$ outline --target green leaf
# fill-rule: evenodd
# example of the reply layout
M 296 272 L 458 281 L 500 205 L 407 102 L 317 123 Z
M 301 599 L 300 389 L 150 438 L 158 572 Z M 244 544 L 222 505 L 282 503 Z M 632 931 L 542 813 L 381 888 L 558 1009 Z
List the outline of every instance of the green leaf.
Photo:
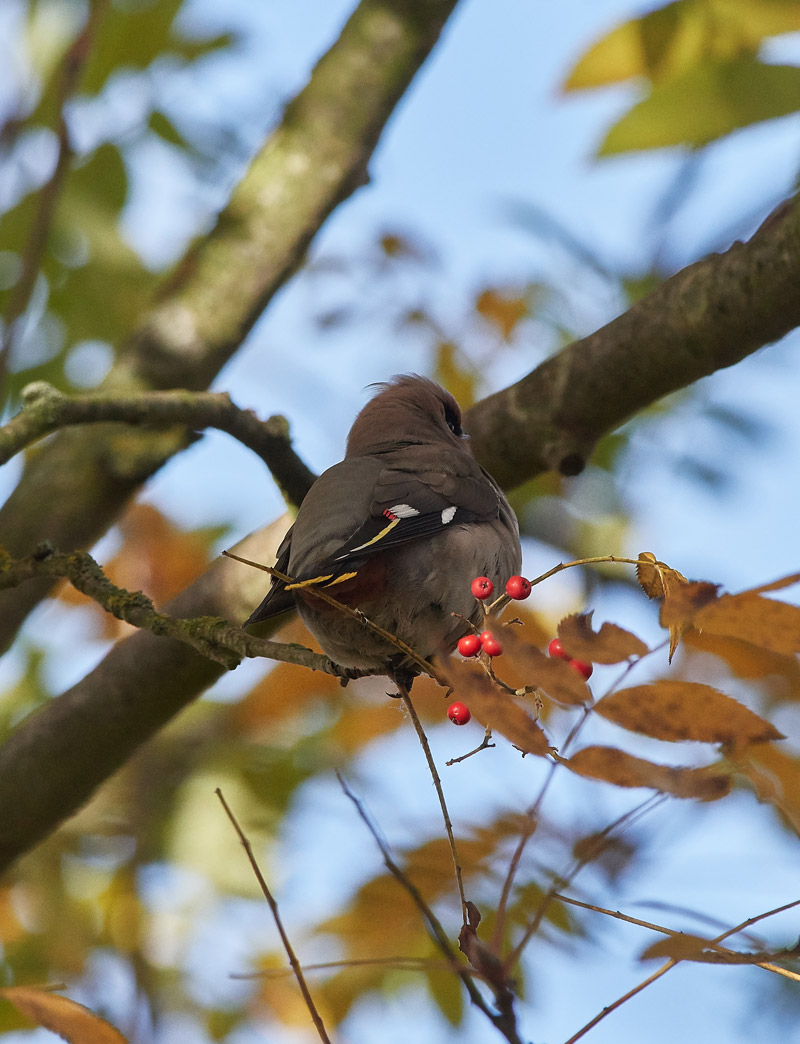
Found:
M 650 96 L 635 106 L 612 127 L 598 151 L 598 155 L 608 155 L 630 151 L 680 145 L 698 147 L 745 126 L 793 113 L 800 107 L 800 67 L 784 65 L 768 65 L 749 57 L 706 63 L 667 83 L 655 86 Z

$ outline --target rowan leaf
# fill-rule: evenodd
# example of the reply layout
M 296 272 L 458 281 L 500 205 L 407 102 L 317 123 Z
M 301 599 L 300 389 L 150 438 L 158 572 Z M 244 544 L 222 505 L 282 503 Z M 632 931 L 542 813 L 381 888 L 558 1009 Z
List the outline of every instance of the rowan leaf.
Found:
M 457 695 L 469 708 L 473 715 L 481 724 L 502 735 L 524 754 L 546 755 L 553 750 L 542 728 L 512 697 L 498 686 L 484 673 L 472 665 L 451 660 L 446 667 L 447 680 Z
M 740 750 L 749 744 L 785 738 L 773 725 L 737 701 L 709 685 L 685 681 L 661 680 L 648 685 L 635 686 L 610 694 L 594 705 L 596 712 L 626 729 L 666 741 L 692 741 L 722 744 Z
M 603 664 L 615 664 L 636 657 L 642 657 L 649 652 L 648 647 L 635 635 L 613 623 L 604 622 L 598 632 L 593 631 L 591 623 L 593 612 L 582 614 L 572 614 L 562 619 L 558 626 L 558 636 L 564 647 L 571 657 Z
M 715 800 L 726 795 L 731 787 L 731 776 L 715 767 L 703 768 L 676 767 L 659 764 L 634 756 L 617 748 L 596 745 L 581 749 L 568 759 L 558 759 L 569 769 L 579 775 L 604 781 L 622 787 L 646 787 L 681 798 L 689 798 L 701 800 Z
M 0 995 L 14 1005 L 17 1009 L 40 1025 L 54 1032 L 72 1044 L 127 1044 L 127 1039 L 109 1023 L 81 1004 L 52 992 L 31 987 L 8 987 L 0 989 Z
M 661 625 L 670 631 L 669 661 L 671 662 L 678 643 L 695 624 L 695 620 L 698 610 L 717 598 L 718 585 L 703 581 L 688 581 L 681 583 L 672 584 L 668 589 L 661 608 L 660 615 Z
M 800 608 L 786 603 L 762 597 L 756 593 L 749 591 L 734 595 L 724 595 L 714 602 L 700 610 L 695 616 L 695 626 L 716 635 L 741 639 L 773 652 L 791 655 L 800 652 Z
M 660 562 L 652 552 L 641 552 L 638 556 L 638 562 L 636 572 L 638 582 L 649 599 L 662 599 L 671 587 L 683 583 L 688 583 L 687 579 L 683 574 Z
M 583 677 L 565 661 L 547 656 L 540 650 L 523 639 L 511 627 L 503 630 L 502 640 L 506 650 L 512 657 L 517 668 L 521 670 L 524 680 L 523 684 L 541 689 L 549 698 L 562 705 L 569 706 L 586 706 L 592 703 L 592 694 Z

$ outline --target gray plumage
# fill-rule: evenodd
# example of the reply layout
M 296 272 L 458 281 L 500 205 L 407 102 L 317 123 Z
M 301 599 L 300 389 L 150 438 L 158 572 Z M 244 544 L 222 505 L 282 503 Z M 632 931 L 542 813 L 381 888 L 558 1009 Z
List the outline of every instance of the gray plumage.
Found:
M 360 610 L 375 623 L 402 639 L 424 658 L 450 650 L 468 629 L 461 616 L 479 623 L 483 613 L 469 589 L 474 576 L 489 576 L 499 593 L 508 577 L 520 572 L 521 556 L 517 519 L 498 486 L 474 458 L 462 430 L 460 409 L 450 394 L 425 377 L 406 375 L 392 378 L 362 410 L 351 427 L 344 460 L 320 475 L 301 504 L 296 520 L 279 548 L 276 568 L 307 585 L 290 590 L 276 580 L 247 624 L 266 619 L 296 605 L 302 618 L 327 654 L 345 668 L 411 676 L 418 670 L 404 655 L 369 629 L 313 596 L 317 585 L 338 600 Z

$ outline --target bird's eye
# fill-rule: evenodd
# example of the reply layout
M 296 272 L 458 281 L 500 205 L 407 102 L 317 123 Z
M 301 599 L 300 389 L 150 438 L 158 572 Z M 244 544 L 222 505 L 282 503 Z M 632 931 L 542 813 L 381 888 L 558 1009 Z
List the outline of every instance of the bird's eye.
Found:
M 459 438 L 463 435 L 460 413 L 449 405 L 445 404 L 444 408 L 445 420 L 451 431 Z

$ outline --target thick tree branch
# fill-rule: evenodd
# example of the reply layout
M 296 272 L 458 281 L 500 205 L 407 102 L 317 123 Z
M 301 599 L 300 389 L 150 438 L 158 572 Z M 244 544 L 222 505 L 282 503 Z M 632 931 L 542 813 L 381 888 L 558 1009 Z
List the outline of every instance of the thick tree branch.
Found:
M 224 668 L 178 640 L 141 631 L 114 645 L 103 661 L 78 684 L 28 717 L 0 750 L 0 801 L 4 810 L 0 823 L 0 868 L 4 868 L 48 834 L 65 818 L 79 809 L 93 793 L 141 745 L 224 672 Z M 238 620 L 245 618 L 264 593 L 264 574 L 222 557 L 201 577 L 164 608 L 174 617 L 210 616 Z M 242 555 L 271 562 L 288 523 L 285 516 L 268 529 L 245 539 L 237 548 Z
M 457 0 L 362 0 L 337 40 L 316 67 L 307 86 L 286 109 L 283 118 L 234 191 L 212 232 L 192 247 L 162 288 L 158 301 L 130 337 L 104 386 L 107 391 L 206 387 L 238 347 L 271 298 L 300 265 L 306 248 L 330 212 L 365 181 L 367 164 L 386 121 L 439 36 Z M 90 432 L 65 430 L 29 458 L 20 484 L 0 512 L 0 531 L 5 548 L 20 557 L 47 539 L 66 549 L 86 549 L 106 531 L 133 492 L 187 441 L 178 434 L 119 433 L 98 428 Z M 48 582 L 37 582 L 13 594 L 0 594 L 0 651 L 7 647 L 26 615 L 49 590 Z
M 78 396 L 67 396 L 45 382 L 36 382 L 23 389 L 24 409 L 0 430 L 0 466 L 14 455 L 44 436 L 62 427 L 116 421 L 155 428 L 189 425 L 193 429 L 212 427 L 230 434 L 262 458 L 284 493 L 293 504 L 299 505 L 315 477 L 292 449 L 286 419 L 275 415 L 262 423 L 252 412 L 235 406 L 226 393 L 191 392 L 182 390 L 133 394 L 89 393 Z
M 800 325 L 800 202 L 796 199 L 783 203 L 746 243 L 736 242 L 726 253 L 712 255 L 677 273 L 611 323 L 553 356 L 513 386 L 482 401 L 470 410 L 466 422 L 476 455 L 505 489 L 552 468 L 571 475 L 579 472 L 598 440 L 644 407 L 772 343 Z
M 0 589 L 9 589 L 39 576 L 67 579 L 77 590 L 91 598 L 115 617 L 158 636 L 173 638 L 189 645 L 200 654 L 227 669 L 233 669 L 246 657 L 264 657 L 301 666 L 343 678 L 353 677 L 327 657 L 298 645 L 273 642 L 249 633 L 221 618 L 207 616 L 178 619 L 156 609 L 152 601 L 141 592 L 132 592 L 116 586 L 105 575 L 95 560 L 86 552 L 59 553 L 49 545 L 41 545 L 32 556 L 19 560 L 13 559 L 0 549 Z

